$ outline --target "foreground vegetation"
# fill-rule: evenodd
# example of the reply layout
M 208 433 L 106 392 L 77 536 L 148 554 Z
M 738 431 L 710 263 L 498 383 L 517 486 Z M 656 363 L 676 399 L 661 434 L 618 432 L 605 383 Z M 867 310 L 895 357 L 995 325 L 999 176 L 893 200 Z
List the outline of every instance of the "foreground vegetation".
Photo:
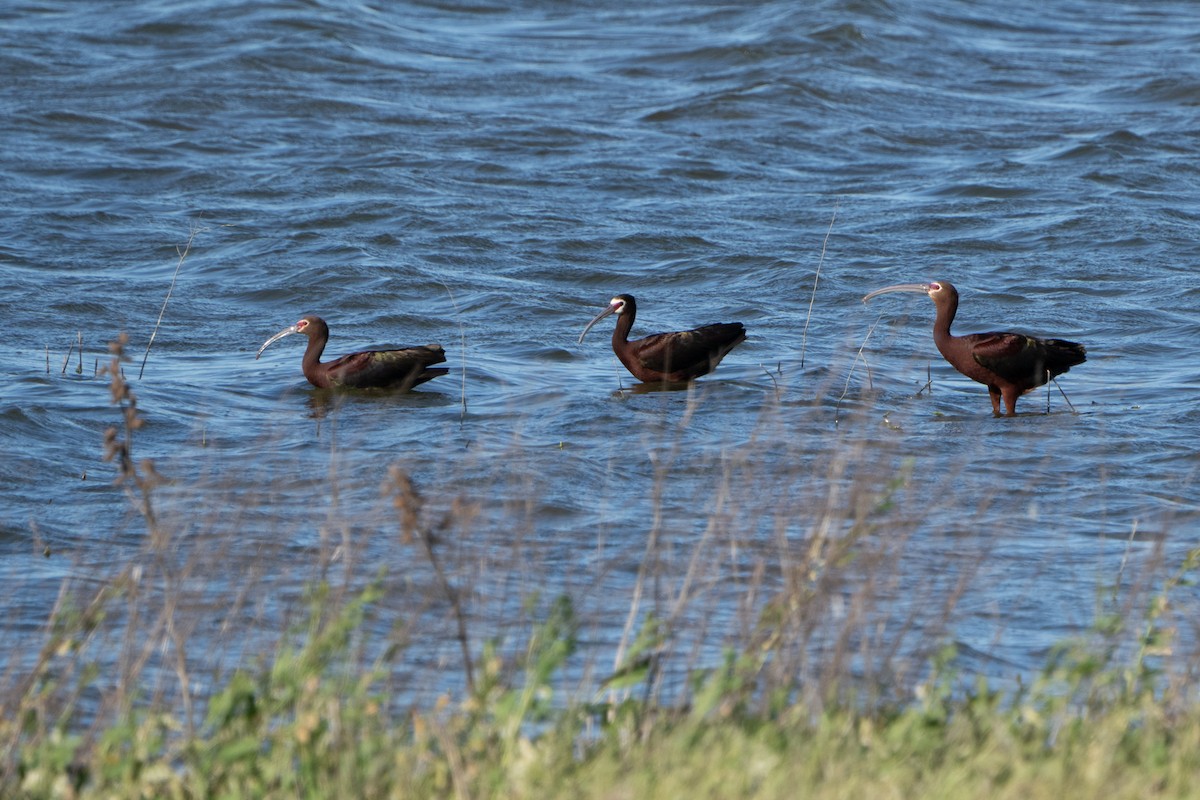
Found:
M 409 571 L 425 568 L 420 595 L 432 605 L 395 611 L 396 582 L 384 567 L 360 580 L 319 574 L 276 635 L 244 642 L 236 603 L 220 630 L 243 647 L 231 664 L 194 653 L 190 636 L 209 622 L 209 607 L 195 612 L 189 587 L 208 584 L 238 559 L 184 546 L 156 503 L 161 476 L 132 456 L 140 419 L 136 399 L 119 374 L 119 343 L 109 377 L 122 422 L 106 435 L 106 452 L 148 533 L 144 547 L 114 576 L 65 586 L 34 656 L 10 660 L 0 692 L 0 797 L 288 797 L 628 798 L 721 797 L 1193 797 L 1200 791 L 1200 704 L 1196 704 L 1195 658 L 1178 652 L 1183 637 L 1174 603 L 1189 591 L 1200 548 L 1098 617 L 1090 634 L 1057 646 L 1034 678 L 999 686 L 959 671 L 959 660 L 937 626 L 921 628 L 919 646 L 898 643 L 902 633 L 874 636 L 881 627 L 871 593 L 846 586 L 880 586 L 894 564 L 895 537 L 875 537 L 853 498 L 828 504 L 840 521 L 786 547 L 790 568 L 753 586 L 752 625 L 718 658 L 683 659 L 688 621 L 679 603 L 633 614 L 615 666 L 594 676 L 581 601 L 570 593 L 527 593 L 517 625 L 479 637 L 447 539 L 477 518 L 461 508 L 448 515 L 430 507 L 404 470 L 392 469 L 385 487 Z M 439 621 L 454 662 L 438 662 L 448 676 L 425 698 L 396 676 L 412 669 L 420 625 Z M 700 559 L 689 562 L 679 597 L 700 605 L 696 576 Z M 864 495 L 871 510 L 886 508 L 901 477 Z M 947 601 L 929 612 L 949 617 L 958 589 L 950 585 Z M 918 670 L 902 670 L 899 652 L 922 657 Z M 837 620 L 829 645 L 816 634 L 830 618 Z
M 587 797 L 606 798 L 689 797 L 1192 797 L 1200 790 L 1200 714 L 1194 702 L 1169 692 L 1157 692 L 1143 653 L 1123 668 L 1083 649 L 1063 647 L 1034 685 L 1001 693 L 980 682 L 964 691 L 946 667 L 950 652 L 909 702 L 861 709 L 831 704 L 817 712 L 784 696 L 768 702 L 754 696 L 761 660 L 731 654 L 725 667 L 696 675 L 688 706 L 670 709 L 635 699 L 582 703 L 554 696 L 552 679 L 574 652 L 571 606 L 564 599 L 530 634 L 524 654 L 507 665 L 491 651 L 481 660 L 474 692 L 461 701 L 445 696 L 430 709 L 401 711 L 380 687 L 381 665 L 365 669 L 351 657 L 354 634 L 375 597 L 370 589 L 331 615 L 315 611 L 302 646 L 282 646 L 256 670 L 239 670 L 209 698 L 202 724 L 193 730 L 173 712 L 132 705 L 115 718 L 81 731 L 69 708 L 53 713 L 49 675 L 32 687 L 0 725 L 5 762 L 0 791 L 4 797 Z M 69 650 L 66 630 L 52 644 Z

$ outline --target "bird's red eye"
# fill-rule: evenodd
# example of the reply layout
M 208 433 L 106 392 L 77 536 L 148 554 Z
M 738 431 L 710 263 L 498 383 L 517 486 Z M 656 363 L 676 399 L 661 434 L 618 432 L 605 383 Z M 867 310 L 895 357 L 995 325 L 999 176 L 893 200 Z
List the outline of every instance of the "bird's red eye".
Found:
M 934 282 L 930 284 L 930 291 L 940 291 L 942 287 L 941 287 L 939 283 Z
M 298 332 L 304 330 L 308 325 L 307 320 L 302 320 L 297 323 L 296 328 Z

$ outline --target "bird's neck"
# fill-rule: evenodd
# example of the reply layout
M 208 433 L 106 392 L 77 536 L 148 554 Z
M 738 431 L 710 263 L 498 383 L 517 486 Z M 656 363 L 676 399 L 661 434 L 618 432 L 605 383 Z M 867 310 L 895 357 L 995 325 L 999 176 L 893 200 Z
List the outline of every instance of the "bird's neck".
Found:
M 320 366 L 320 360 L 327 341 L 324 338 L 316 336 L 310 336 L 302 361 L 302 368 L 306 376 L 311 369 L 312 371 Z
M 613 331 L 612 340 L 614 347 L 618 344 L 627 342 L 634 321 L 633 314 L 628 312 L 618 315 Z
M 933 327 L 935 343 L 949 341 L 952 337 L 950 329 L 956 314 L 958 302 L 956 297 L 950 297 L 937 304 L 937 312 Z

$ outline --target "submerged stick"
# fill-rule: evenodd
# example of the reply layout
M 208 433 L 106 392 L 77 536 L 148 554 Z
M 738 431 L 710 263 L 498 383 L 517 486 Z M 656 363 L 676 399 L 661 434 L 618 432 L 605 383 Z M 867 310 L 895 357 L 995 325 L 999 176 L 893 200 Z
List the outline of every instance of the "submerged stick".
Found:
M 914 397 L 918 397 L 928 389 L 930 395 L 932 392 L 932 388 L 931 365 L 927 364 L 927 382 L 918 391 Z
M 760 366 L 763 370 L 766 375 L 771 379 L 777 396 L 779 392 L 779 386 L 777 380 L 765 366 L 760 364 Z
M 181 266 L 188 255 L 195 237 L 201 230 L 200 226 L 193 225 L 187 241 L 182 251 L 176 248 L 179 256 L 169 287 L 157 320 L 147 345 L 139 371 L 138 379 L 142 378 L 150 350 L 165 313 L 166 308 L 172 294 Z
M 802 333 L 801 356 L 801 369 L 804 369 L 807 332 L 809 326 L 814 305 L 821 268 L 825 257 L 828 239 L 831 233 L 836 218 L 839 202 L 835 199 L 835 206 L 828 229 L 824 238 L 814 280 L 813 287 L 805 323 Z
M 68 364 L 72 355 L 74 351 L 75 344 L 73 341 L 69 347 L 68 352 L 65 356 L 61 371 L 62 376 L 66 374 Z
M 860 346 L 857 351 L 845 383 L 844 389 L 835 406 L 835 427 L 839 418 L 841 404 L 848 393 L 850 382 L 857 364 L 858 360 L 862 360 L 867 371 L 868 383 L 868 387 L 873 389 L 873 382 L 869 365 L 863 353 L 866 345 L 869 339 L 881 318 L 880 317 L 871 325 Z
M 1051 378 L 1052 381 L 1058 389 L 1067 403 L 1072 413 L 1077 414 L 1079 413 L 1069 399 L 1065 392 L 1057 382 L 1056 378 Z M 1047 405 L 1049 408 L 1049 391 L 1047 394 Z

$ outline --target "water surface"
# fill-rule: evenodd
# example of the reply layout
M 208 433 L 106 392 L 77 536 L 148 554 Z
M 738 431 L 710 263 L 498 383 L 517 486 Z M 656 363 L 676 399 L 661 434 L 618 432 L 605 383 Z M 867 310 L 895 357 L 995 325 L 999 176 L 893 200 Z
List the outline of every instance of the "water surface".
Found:
M 903 477 L 893 512 L 872 535 L 895 538 L 893 582 L 876 588 L 897 615 L 933 633 L 952 594 L 955 608 L 948 631 L 972 668 L 1007 677 L 1039 668 L 1051 644 L 1087 629 L 1106 597 L 1144 562 L 1174 563 L 1197 542 L 1197 250 L 1200 15 L 1191 3 L 778 2 L 665 7 L 605 1 L 588 4 L 234 2 L 95 4 L 42 0 L 1 11 L 0 305 L 7 331 L 3 365 L 0 548 L 8 637 L 35 642 L 65 578 L 114 573 L 145 545 L 145 526 L 101 459 L 103 430 L 119 420 L 98 367 L 119 331 L 130 334 L 127 373 L 147 422 L 134 447 L 174 481 L 156 500 L 184 549 L 214 547 L 229 568 L 203 570 L 189 590 L 218 610 L 242 595 L 248 642 L 343 553 L 346 574 L 388 569 L 394 606 L 438 593 L 400 533 L 386 493 L 392 465 L 409 473 L 433 510 L 469 503 L 475 520 L 451 539 L 483 620 L 517 614 L 531 590 L 574 592 L 590 613 L 589 645 L 608 663 L 631 608 L 668 613 L 699 553 L 709 594 L 694 609 L 694 637 L 714 649 L 754 621 L 753 608 L 788 571 L 779 554 L 811 538 L 834 509 Z M 1053 388 L 1024 398 L 1018 419 L 993 420 L 985 391 L 942 363 L 931 343 L 932 304 L 917 295 L 858 300 L 883 284 L 951 279 L 963 294 L 957 331 L 1016 328 L 1085 342 L 1090 358 Z M 751 337 L 689 392 L 636 393 L 606 344 L 606 325 L 574 342 L 586 321 L 621 291 L 639 298 L 638 333 L 740 319 Z M 324 398 L 302 382 L 298 340 L 280 342 L 255 362 L 258 344 L 308 312 L 330 320 L 332 355 L 373 345 L 442 342 L 453 372 L 407 396 Z M 648 595 L 635 594 L 650 558 L 662 579 Z M 143 374 L 136 374 L 174 280 Z M 416 669 L 414 686 L 438 682 Z

